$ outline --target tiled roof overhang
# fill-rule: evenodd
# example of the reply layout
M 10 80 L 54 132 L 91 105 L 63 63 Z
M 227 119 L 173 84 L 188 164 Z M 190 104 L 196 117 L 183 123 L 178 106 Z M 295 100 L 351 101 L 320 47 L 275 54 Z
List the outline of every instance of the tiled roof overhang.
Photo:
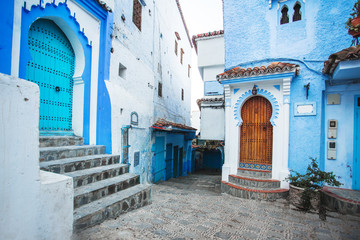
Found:
M 211 37 L 224 35 L 224 30 L 218 30 L 220 31 L 216 31 L 205 33 L 195 35 L 192 37 L 192 41 L 196 51 L 197 53 L 197 44 L 196 42 L 198 39 L 209 38 Z
M 360 59 L 360 45 L 356 45 L 358 46 L 353 46 L 342 50 L 336 53 L 331 54 L 328 59 L 328 60 L 324 62 L 324 67 L 322 71 L 324 75 L 325 74 L 333 75 L 334 72 L 338 65 L 341 61 L 356 60 Z
M 223 104 L 224 102 L 224 98 L 202 98 L 200 99 L 199 99 L 196 101 L 199 108 L 201 111 L 201 104 L 204 103 L 218 103 Z
M 164 119 L 161 119 L 157 121 L 150 127 L 157 130 L 170 131 L 196 131 L 197 129 L 191 127 L 186 125 L 172 122 L 168 121 Z
M 246 78 L 256 76 L 263 76 L 284 73 L 293 73 L 298 76 L 300 69 L 299 65 L 295 64 L 279 62 L 274 62 L 269 65 L 269 66 L 265 67 L 265 66 L 250 68 L 244 69 L 246 68 L 236 67 L 234 68 L 217 75 L 217 79 L 220 83 L 224 80 L 236 79 L 241 78 Z

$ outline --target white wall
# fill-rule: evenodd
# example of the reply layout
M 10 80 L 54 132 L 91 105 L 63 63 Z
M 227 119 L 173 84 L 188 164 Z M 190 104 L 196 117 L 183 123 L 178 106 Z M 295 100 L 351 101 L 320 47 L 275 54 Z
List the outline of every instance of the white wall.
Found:
M 210 106 L 218 105 L 222 105 L 222 103 L 218 103 L 216 104 L 212 103 L 204 104 L 203 102 L 201 112 L 201 130 L 200 139 L 209 140 L 224 140 L 224 136 L 225 128 L 224 123 L 225 113 L 224 108 L 211 108 Z
M 200 118 L 201 112 L 199 111 L 192 111 L 191 116 L 191 125 L 192 127 L 197 129 L 196 134 L 197 134 L 201 131 L 200 126 L 201 119 Z
M 38 129 L 39 117 L 39 89 L 37 85 L 33 83 L 3 74 L 0 74 L 0 126 L 1 131 L 0 138 L 0 213 L 0 239 L 50 239 L 47 237 L 52 236 L 51 239 L 70 239 L 72 231 L 73 199 L 72 179 L 67 177 L 58 178 L 57 174 L 49 184 L 44 177 L 40 177 L 39 168 L 39 133 Z M 49 194 L 51 191 L 57 194 Z M 44 226 L 50 227 L 45 229 Z
M 225 61 L 224 40 L 224 35 L 216 35 L 218 36 L 205 37 L 196 39 L 198 54 L 198 66 L 201 67 L 206 67 L 216 65 L 224 65 Z M 218 72 L 215 76 L 220 73 L 222 72 Z
M 190 49 L 190 43 L 188 39 L 175 1 L 160 0 L 155 2 L 155 6 L 153 1 L 145 1 L 147 5 L 142 7 L 142 14 L 141 31 L 135 26 L 132 20 L 133 6 L 133 0 L 120 0 L 114 2 L 114 28 L 112 46 L 114 50 L 111 56 L 110 73 L 110 80 L 105 82 L 110 95 L 112 112 L 112 148 L 114 154 L 122 154 L 122 135 L 121 128 L 130 125 L 130 116 L 133 111 L 137 112 L 139 117 L 139 125 L 132 127 L 129 131 L 129 151 L 130 171 L 140 175 L 141 182 L 148 181 L 151 165 L 151 147 L 152 143 L 150 126 L 159 118 L 166 118 L 167 120 L 190 125 L 190 79 L 187 75 L 188 65 L 191 60 Z M 178 52 L 182 47 L 185 52 L 182 65 L 180 61 L 180 53 L 176 56 L 174 51 L 175 31 L 179 32 L 182 39 L 179 42 Z M 134 166 L 134 153 L 140 151 L 140 166 Z M 158 81 L 163 83 L 163 98 L 158 97 Z M 119 63 L 126 68 L 124 75 L 119 77 Z M 185 100 L 181 101 L 181 87 L 185 93 Z M 123 14 L 125 21 L 121 19 Z

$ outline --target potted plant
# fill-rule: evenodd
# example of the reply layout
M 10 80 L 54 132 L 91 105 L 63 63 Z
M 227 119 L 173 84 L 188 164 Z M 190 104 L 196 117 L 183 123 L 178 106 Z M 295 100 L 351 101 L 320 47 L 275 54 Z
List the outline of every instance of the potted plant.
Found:
M 353 17 L 351 17 L 349 18 L 346 23 L 346 28 L 348 29 L 348 33 L 354 37 L 356 37 L 360 36 L 360 0 L 356 1 L 352 10 L 353 12 L 349 14 Z
M 290 183 L 290 191 L 289 195 L 290 203 L 302 210 L 307 211 L 313 209 L 318 210 L 322 205 L 320 193 L 322 188 L 324 185 L 333 186 L 338 186 L 343 185 L 336 179 L 337 177 L 331 172 L 327 172 L 320 170 L 318 165 L 316 159 L 310 158 L 312 160 L 308 166 L 305 174 L 301 174 L 295 171 L 291 171 L 291 173 L 287 179 Z

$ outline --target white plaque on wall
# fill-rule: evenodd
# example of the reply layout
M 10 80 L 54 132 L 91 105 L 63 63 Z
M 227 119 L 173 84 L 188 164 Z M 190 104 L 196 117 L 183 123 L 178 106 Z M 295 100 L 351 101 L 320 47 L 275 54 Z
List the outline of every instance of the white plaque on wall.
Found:
M 295 107 L 294 111 L 294 115 L 297 116 L 303 116 L 316 115 L 316 103 L 314 102 L 310 102 L 312 103 L 295 103 L 294 107 Z

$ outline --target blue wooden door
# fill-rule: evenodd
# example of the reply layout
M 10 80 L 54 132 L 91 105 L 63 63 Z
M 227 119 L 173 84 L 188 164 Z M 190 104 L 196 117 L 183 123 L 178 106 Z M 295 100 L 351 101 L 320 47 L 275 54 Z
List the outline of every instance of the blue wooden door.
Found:
M 173 171 L 173 167 L 172 164 L 173 166 L 172 151 L 172 144 L 167 144 L 166 147 L 166 173 L 165 180 L 167 180 L 171 178 L 173 174 L 172 171 Z
M 179 147 L 177 146 L 174 147 L 173 156 L 173 177 L 175 178 L 179 176 Z
M 165 138 L 163 137 L 156 137 L 155 144 L 155 156 L 154 169 L 154 183 L 158 182 L 160 180 L 164 180 L 165 178 L 165 148 L 164 150 Z
M 72 128 L 72 112 L 73 90 L 73 80 L 75 57 L 71 44 L 65 35 L 57 25 L 53 21 L 45 19 L 39 19 L 31 25 L 28 36 L 28 45 L 32 60 L 28 62 L 26 72 L 26 79 L 39 85 L 40 91 L 40 112 L 39 127 L 40 131 L 60 131 L 69 132 Z
M 358 95 L 359 96 L 355 96 L 355 100 L 354 127 L 354 156 L 353 175 L 353 189 L 360 190 L 360 96 Z

